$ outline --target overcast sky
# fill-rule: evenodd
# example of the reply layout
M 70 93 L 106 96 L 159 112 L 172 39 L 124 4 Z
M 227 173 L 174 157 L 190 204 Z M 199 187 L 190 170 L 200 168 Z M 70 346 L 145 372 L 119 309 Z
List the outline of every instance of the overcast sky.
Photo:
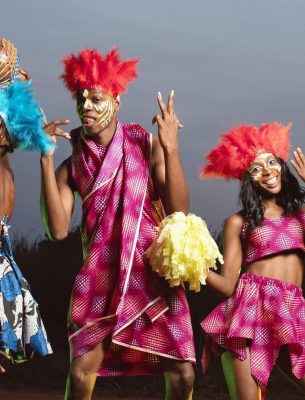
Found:
M 62 71 L 60 60 L 63 55 L 79 51 L 84 47 L 96 48 L 104 52 L 115 46 L 119 47 L 124 58 L 140 58 L 139 77 L 122 97 L 122 105 L 119 117 L 123 122 L 139 122 L 148 130 L 156 132 L 150 120 L 157 111 L 156 94 L 161 91 L 164 97 L 171 88 L 175 89 L 176 107 L 177 113 L 184 126 L 180 135 L 181 156 L 190 188 L 192 211 L 204 217 L 213 230 L 219 229 L 225 217 L 237 210 L 238 183 L 234 182 L 212 181 L 201 182 L 198 177 L 198 171 L 205 153 L 218 142 L 219 134 L 235 124 L 243 122 L 256 124 L 277 120 L 283 123 L 293 121 L 292 146 L 305 146 L 305 118 L 304 114 L 305 84 L 305 2 L 301 0 L 183 0 L 119 0 L 113 1 L 93 0 L 89 1 L 71 0 L 12 0 L 1 3 L 1 16 L 0 35 L 12 41 L 18 47 L 23 67 L 29 71 L 33 80 L 36 95 L 44 109 L 49 120 L 65 118 L 71 119 L 70 129 L 76 127 L 78 123 L 73 102 L 58 77 Z M 12 221 L 14 233 L 19 232 L 33 239 L 43 234 L 39 210 L 40 167 L 38 154 L 23 154 L 15 152 L 12 157 L 16 186 L 16 207 Z M 60 140 L 55 162 L 59 163 L 70 154 L 70 145 Z M 78 205 L 74 221 L 75 225 L 80 219 L 80 210 Z

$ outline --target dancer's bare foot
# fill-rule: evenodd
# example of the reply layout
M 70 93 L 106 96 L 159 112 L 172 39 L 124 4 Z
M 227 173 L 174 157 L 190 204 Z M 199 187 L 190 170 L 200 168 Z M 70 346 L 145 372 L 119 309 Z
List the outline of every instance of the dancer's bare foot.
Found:
M 0 358 L 1 362 L 3 360 L 9 360 L 11 359 L 9 355 L 5 352 L 1 350 L 0 351 Z M 6 371 L 4 367 L 0 364 L 0 374 L 5 373 Z

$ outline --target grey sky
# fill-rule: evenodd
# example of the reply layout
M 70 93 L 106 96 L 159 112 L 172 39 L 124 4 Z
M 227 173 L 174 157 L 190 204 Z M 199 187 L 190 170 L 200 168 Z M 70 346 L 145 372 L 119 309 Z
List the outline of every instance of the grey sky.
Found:
M 95 47 L 104 52 L 116 44 L 121 50 L 123 57 L 141 58 L 138 81 L 130 85 L 128 93 L 122 96 L 122 107 L 119 118 L 123 121 L 137 121 L 149 130 L 156 131 L 151 125 L 151 118 L 157 111 L 156 94 L 159 89 L 165 96 L 170 89 L 175 88 L 177 114 L 185 127 L 181 132 L 181 154 L 191 192 L 191 210 L 204 217 L 214 230 L 219 228 L 224 218 L 237 209 L 238 184 L 233 182 L 213 181 L 201 182 L 198 178 L 198 171 L 205 153 L 218 142 L 219 133 L 240 122 L 257 123 L 276 120 L 286 123 L 291 120 L 294 124 L 292 139 L 293 145 L 305 146 L 304 90 L 305 86 L 305 2 L 301 0 L 221 0 L 127 0 L 105 1 L 53 0 L 48 2 L 43 0 L 11 0 L 1 3 L 1 22 L 0 35 L 14 42 L 19 49 L 24 68 L 29 70 L 33 79 L 36 95 L 45 110 L 49 120 L 63 118 L 71 119 L 70 128 L 75 127 L 78 123 L 73 103 L 58 77 L 62 70 L 60 59 L 63 55 L 87 47 Z M 16 152 L 12 158 L 17 190 L 15 214 L 12 221 L 14 229 L 32 238 L 43 233 L 39 211 L 39 154 L 21 154 Z M 69 145 L 60 140 L 56 157 L 57 164 L 69 154 Z M 79 208 L 74 221 L 78 221 L 80 215 Z

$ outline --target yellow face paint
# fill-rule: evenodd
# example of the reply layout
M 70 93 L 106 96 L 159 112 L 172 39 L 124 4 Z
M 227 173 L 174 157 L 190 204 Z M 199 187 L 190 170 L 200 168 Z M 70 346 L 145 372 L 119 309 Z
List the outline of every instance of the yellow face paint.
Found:
M 85 99 L 84 103 L 80 104 L 77 108 L 80 117 L 87 111 L 93 110 L 97 113 L 97 117 L 95 121 L 94 126 L 99 126 L 103 128 L 107 126 L 111 121 L 115 112 L 115 106 L 116 102 L 114 98 L 109 94 L 102 94 L 105 99 L 96 104 L 89 98 L 89 92 L 86 88 L 82 94 L 83 98 Z
M 247 170 L 249 173 L 252 179 L 257 182 L 261 180 L 264 174 L 267 175 L 273 172 L 275 172 L 277 175 L 281 173 L 281 167 L 276 158 L 272 153 L 263 153 L 256 157 L 255 159 L 248 168 Z

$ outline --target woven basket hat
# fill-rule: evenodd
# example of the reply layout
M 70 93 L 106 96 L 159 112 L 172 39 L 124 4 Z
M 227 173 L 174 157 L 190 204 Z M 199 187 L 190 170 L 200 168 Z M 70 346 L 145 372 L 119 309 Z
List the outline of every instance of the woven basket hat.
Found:
M 18 74 L 19 67 L 17 49 L 14 45 L 4 38 L 0 38 L 0 87 L 1 89 L 6 87 L 15 79 Z

